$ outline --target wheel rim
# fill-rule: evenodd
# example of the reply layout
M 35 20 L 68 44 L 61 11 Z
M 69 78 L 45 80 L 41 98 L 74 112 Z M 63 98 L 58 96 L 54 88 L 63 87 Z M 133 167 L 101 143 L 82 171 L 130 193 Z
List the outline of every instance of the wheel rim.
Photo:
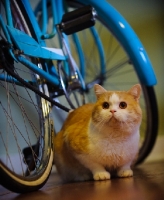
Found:
M 0 157 L 1 165 L 3 162 L 3 167 L 6 171 L 6 177 L 11 175 L 21 184 L 25 184 L 21 182 L 21 181 L 25 179 L 27 184 L 31 179 L 36 180 L 40 178 L 45 171 L 47 167 L 48 163 L 52 166 L 52 143 L 51 138 L 53 130 L 53 124 L 50 117 L 51 113 L 50 108 L 50 104 L 32 91 L 25 87 L 19 83 L 12 77 L 2 68 L 0 70 L 1 75 L 0 88 L 1 95 L 0 106 L 1 120 L 0 125 L 1 129 L 0 134 L 0 150 L 1 154 Z M 20 63 L 14 63 L 13 71 L 17 75 L 26 80 L 34 84 L 38 89 L 44 93 L 48 91 L 47 86 L 43 83 L 39 76 L 35 74 Z M 11 5 L 15 28 L 17 28 L 29 34 L 30 34 L 28 27 L 24 18 L 20 11 L 16 1 L 11 1 Z M 51 168 L 50 166 L 47 173 L 46 171 L 46 177 L 42 182 L 46 180 L 50 172 Z M 5 38 L 3 33 L 1 29 L 1 39 L 5 39 Z M 1 4 L 1 11 L 3 14 L 4 10 L 3 4 Z M 39 64 L 38 60 L 33 60 L 34 62 Z M 35 186 L 38 184 L 42 184 L 36 182 Z M 3 15 L 5 21 L 5 15 Z M 45 136 L 47 138 L 45 141 Z M 5 60 L 8 62 L 8 59 Z

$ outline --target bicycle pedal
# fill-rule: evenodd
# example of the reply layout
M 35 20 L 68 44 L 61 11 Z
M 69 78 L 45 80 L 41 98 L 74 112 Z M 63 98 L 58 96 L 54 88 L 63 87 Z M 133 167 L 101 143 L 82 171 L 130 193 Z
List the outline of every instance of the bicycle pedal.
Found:
M 91 27 L 95 25 L 96 17 L 97 16 L 96 12 L 94 8 L 90 6 L 85 6 L 83 7 L 82 7 L 73 11 L 67 13 L 63 15 L 61 23 L 60 22 L 59 27 L 61 31 L 62 32 L 63 32 L 67 35 L 74 34 L 72 33 L 78 32 L 87 28 Z
M 24 160 L 23 160 L 25 164 L 27 164 L 29 166 L 31 161 L 34 160 L 34 155 L 33 155 L 34 153 L 36 158 L 37 156 L 37 152 L 34 151 L 36 151 L 37 145 L 34 145 L 30 147 L 25 147 L 22 152 L 23 152 L 24 158 Z

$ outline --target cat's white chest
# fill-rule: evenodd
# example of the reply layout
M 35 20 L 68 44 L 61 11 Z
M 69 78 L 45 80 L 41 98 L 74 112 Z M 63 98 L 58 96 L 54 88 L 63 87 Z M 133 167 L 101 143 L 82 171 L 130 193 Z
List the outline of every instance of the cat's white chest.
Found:
M 89 152 L 91 159 L 102 164 L 102 165 L 110 167 L 123 165 L 127 162 L 129 162 L 134 159 L 138 151 L 139 136 L 139 132 L 137 130 L 136 132 L 132 134 L 129 138 L 122 136 L 124 135 L 117 136 L 120 134 L 115 134 L 107 136 L 107 135 L 103 137 L 102 135 L 95 133 L 97 134 L 92 134 L 92 138 L 90 138 L 90 152 Z

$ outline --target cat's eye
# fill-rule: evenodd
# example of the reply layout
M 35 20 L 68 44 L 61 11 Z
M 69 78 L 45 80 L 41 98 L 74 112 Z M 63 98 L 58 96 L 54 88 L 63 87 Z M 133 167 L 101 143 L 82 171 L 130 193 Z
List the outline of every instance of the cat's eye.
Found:
M 121 109 L 125 109 L 127 107 L 127 103 L 125 102 L 120 102 L 119 106 Z
M 109 107 L 109 103 L 108 102 L 104 102 L 102 105 L 103 109 L 108 109 Z

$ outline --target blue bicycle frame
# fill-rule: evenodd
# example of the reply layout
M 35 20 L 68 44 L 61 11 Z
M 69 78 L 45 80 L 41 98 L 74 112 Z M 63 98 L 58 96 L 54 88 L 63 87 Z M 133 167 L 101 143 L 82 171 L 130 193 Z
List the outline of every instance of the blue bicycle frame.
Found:
M 37 11 L 41 6 L 45 9 L 42 10 L 43 14 L 43 21 L 42 30 L 40 30 L 33 11 L 30 5 L 28 0 L 22 0 L 25 9 L 28 14 L 30 20 L 35 32 L 35 39 L 24 33 L 14 28 L 12 24 L 12 20 L 10 8 L 9 4 L 9 0 L 6 0 L 5 3 L 7 15 L 7 27 L 0 16 L 0 24 L 9 43 L 13 43 L 17 46 L 18 50 L 23 51 L 25 55 L 41 58 L 55 60 L 64 60 L 68 59 L 64 55 L 49 49 L 43 48 L 47 46 L 46 45 L 44 39 L 53 37 L 56 33 L 55 24 L 59 23 L 62 17 L 63 13 L 63 1 L 53 0 L 49 0 L 50 3 L 53 10 L 53 23 L 52 32 L 49 34 L 46 33 L 47 15 L 46 4 L 46 0 L 42 0 L 38 6 Z M 102 0 L 100 5 L 99 1 L 92 0 L 88 0 L 84 2 L 83 0 L 77 0 L 81 3 L 86 4 L 91 4 L 96 10 L 98 14 L 106 23 L 106 24 L 110 24 L 108 28 L 113 32 L 117 38 L 121 39 L 123 46 L 126 50 L 130 58 L 133 62 L 135 69 L 140 79 L 141 83 L 147 86 L 151 86 L 155 85 L 157 81 L 154 72 L 153 68 L 149 59 L 143 46 L 134 32 L 129 25 L 119 13 L 107 2 Z M 21 56 L 15 57 L 10 49 L 11 56 L 12 55 L 16 62 L 18 61 L 22 63 L 33 71 L 41 76 L 47 80 L 54 85 L 59 85 L 59 82 L 57 78 L 57 73 L 52 66 L 48 66 L 47 71 L 42 70 L 36 65 L 27 60 Z M 101 73 L 104 74 L 105 70 L 104 55 L 102 46 L 100 41 L 96 34 L 96 30 L 92 27 L 91 31 L 94 37 L 95 42 L 99 48 L 99 52 L 101 60 L 100 63 L 101 69 Z M 81 76 L 84 78 L 85 75 L 84 58 L 80 45 L 78 45 L 78 38 L 74 34 L 74 39 L 76 43 L 77 49 L 79 56 L 81 65 L 80 68 Z M 3 74 L 0 78 L 3 81 Z

